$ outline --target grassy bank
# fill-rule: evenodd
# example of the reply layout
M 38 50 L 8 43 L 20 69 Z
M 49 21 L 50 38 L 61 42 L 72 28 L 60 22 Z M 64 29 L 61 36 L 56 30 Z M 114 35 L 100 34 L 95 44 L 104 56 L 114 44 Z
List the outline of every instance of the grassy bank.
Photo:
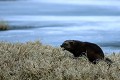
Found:
M 101 61 L 99 64 L 95 65 L 92 64 L 88 62 L 86 58 L 82 57 L 81 57 L 77 59 L 73 59 L 73 55 L 66 51 L 62 51 L 62 49 L 53 47 L 48 45 L 43 45 L 38 41 L 34 42 L 29 42 L 22 44 L 24 43 L 17 43 L 13 44 L 13 43 L 0 42 L 0 80 L 119 80 L 120 78 L 120 54 L 112 54 L 109 56 L 108 57 L 112 59 L 114 62 L 110 68 L 108 70 L 108 66 L 105 62 Z
M 7 22 L 3 21 L 0 21 L 0 31 L 7 30 L 9 29 L 9 24 L 8 26 Z

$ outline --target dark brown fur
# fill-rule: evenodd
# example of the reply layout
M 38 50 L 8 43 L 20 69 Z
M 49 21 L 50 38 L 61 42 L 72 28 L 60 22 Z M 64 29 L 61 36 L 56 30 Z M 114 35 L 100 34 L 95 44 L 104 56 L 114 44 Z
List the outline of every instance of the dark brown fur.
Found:
M 106 60 L 104 61 L 108 63 L 112 63 L 112 62 L 109 58 L 105 58 L 104 54 L 101 48 L 97 45 L 93 43 L 88 42 L 84 42 L 76 40 L 66 40 L 66 42 L 65 40 L 61 46 L 62 48 L 70 52 L 75 56 L 73 57 L 78 57 L 83 55 L 87 57 L 89 61 L 95 64 L 97 64 L 95 63 L 99 60 Z

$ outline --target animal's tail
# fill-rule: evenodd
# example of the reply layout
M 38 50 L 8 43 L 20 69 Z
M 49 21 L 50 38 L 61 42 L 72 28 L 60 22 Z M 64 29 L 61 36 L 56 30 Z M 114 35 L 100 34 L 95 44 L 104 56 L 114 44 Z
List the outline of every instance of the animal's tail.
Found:
M 107 64 L 110 65 L 114 62 L 110 59 L 105 57 L 104 59 Z

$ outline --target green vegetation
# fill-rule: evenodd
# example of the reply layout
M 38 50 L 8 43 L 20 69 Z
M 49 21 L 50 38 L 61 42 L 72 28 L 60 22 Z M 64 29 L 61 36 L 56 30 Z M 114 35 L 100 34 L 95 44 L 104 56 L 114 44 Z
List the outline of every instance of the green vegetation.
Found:
M 73 59 L 73 55 L 66 51 L 62 51 L 62 49 L 58 47 L 58 48 L 47 45 L 44 45 L 42 44 L 38 41 L 35 42 L 19 43 L 14 43 L 0 42 L 0 80 L 119 80 L 120 78 L 120 54 L 116 54 L 114 53 L 108 56 L 106 57 L 108 57 L 114 61 L 114 62 L 109 69 L 108 65 L 103 61 L 100 61 L 99 64 L 95 65 L 92 64 L 88 62 L 88 61 L 85 57 L 81 57 L 77 59 Z
M 7 23 L 8 22 L 2 21 L 0 21 L 0 31 L 3 30 L 8 30 L 9 26 Z

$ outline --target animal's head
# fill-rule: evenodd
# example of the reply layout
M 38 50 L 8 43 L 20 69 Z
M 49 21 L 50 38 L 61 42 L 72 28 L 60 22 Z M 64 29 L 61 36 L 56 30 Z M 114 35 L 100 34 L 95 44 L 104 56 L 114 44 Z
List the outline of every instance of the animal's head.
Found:
M 86 51 L 84 47 L 85 46 L 84 42 L 83 42 L 76 40 L 67 40 L 63 42 L 61 46 L 62 49 L 65 50 L 66 50 L 72 53 L 75 57 L 80 57 L 78 56 L 82 55 L 82 53 Z
M 66 50 L 70 51 L 74 49 L 74 46 L 75 44 L 73 40 L 67 40 L 63 42 L 61 46 L 61 49 L 62 47 L 65 51 Z
M 82 43 L 82 42 L 75 40 L 67 40 L 63 42 L 61 46 L 61 48 L 65 49 L 63 50 L 73 51 L 77 49 L 78 45 L 80 46 Z

